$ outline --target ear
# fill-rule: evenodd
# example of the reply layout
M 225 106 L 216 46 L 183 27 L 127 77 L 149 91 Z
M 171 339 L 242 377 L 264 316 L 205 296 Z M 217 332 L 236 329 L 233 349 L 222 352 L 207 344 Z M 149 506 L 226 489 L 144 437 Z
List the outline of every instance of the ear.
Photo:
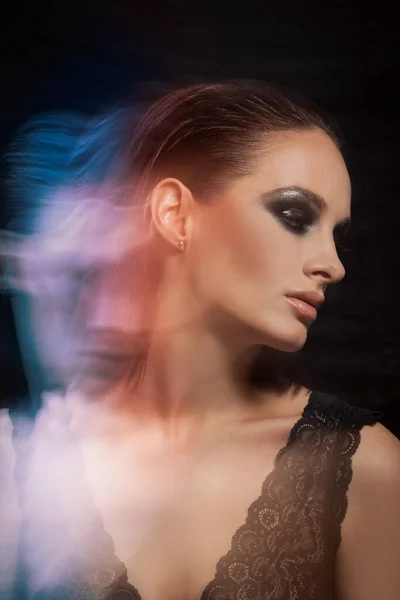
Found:
M 172 246 L 177 247 L 180 241 L 187 242 L 190 234 L 192 209 L 194 201 L 193 197 L 189 189 L 178 180 L 173 178 L 168 178 L 162 180 L 156 185 L 151 194 L 150 201 L 152 224 L 165 241 Z
M 12 290 L 25 291 L 29 291 L 29 282 L 26 276 L 27 270 L 24 266 L 27 261 L 29 253 L 24 245 L 25 236 L 20 235 L 10 232 L 4 231 L 0 231 L 0 292 Z

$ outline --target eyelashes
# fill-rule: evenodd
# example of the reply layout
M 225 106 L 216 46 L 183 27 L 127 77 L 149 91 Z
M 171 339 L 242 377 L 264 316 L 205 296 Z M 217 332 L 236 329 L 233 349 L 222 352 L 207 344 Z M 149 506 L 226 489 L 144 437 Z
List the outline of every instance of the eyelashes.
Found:
M 289 208 L 279 212 L 275 215 L 282 224 L 289 230 L 294 233 L 298 235 L 303 235 L 307 233 L 312 227 L 316 219 L 314 215 L 310 215 L 309 212 L 302 210 L 298 208 Z
M 345 251 L 346 252 L 350 251 L 352 249 L 350 245 L 349 246 L 349 241 L 346 237 L 349 231 L 349 227 L 340 227 L 340 226 L 334 230 L 334 235 L 333 235 L 336 247 L 341 250 Z
M 302 236 L 309 233 L 317 223 L 320 217 L 320 213 L 305 200 L 298 198 L 276 198 L 267 203 L 267 208 L 278 222 L 290 232 L 295 235 Z M 339 224 L 334 228 L 333 236 L 336 248 L 347 249 L 344 239 L 348 231 L 349 226 L 345 224 Z
M 309 232 L 314 224 L 318 219 L 319 215 L 307 202 L 296 199 L 295 201 L 286 199 L 276 199 L 267 204 L 267 208 L 278 221 L 289 231 L 297 235 L 304 235 Z

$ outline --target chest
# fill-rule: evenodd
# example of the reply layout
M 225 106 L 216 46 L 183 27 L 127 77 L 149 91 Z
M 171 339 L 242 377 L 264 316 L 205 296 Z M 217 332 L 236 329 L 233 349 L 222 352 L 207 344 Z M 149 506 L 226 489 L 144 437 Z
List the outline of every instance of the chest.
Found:
M 223 438 L 212 444 L 206 444 L 195 453 L 178 456 L 168 452 L 154 453 L 129 447 L 95 443 L 81 445 L 78 452 L 63 452 L 57 456 L 57 481 L 59 508 L 72 524 L 76 548 L 84 549 L 81 556 L 93 565 L 98 560 L 100 548 L 104 542 L 102 535 L 86 527 L 94 512 L 101 517 L 101 527 L 113 542 L 108 548 L 126 566 L 128 579 L 139 591 L 142 600 L 197 600 L 211 597 L 226 584 L 226 594 L 236 599 L 231 589 L 246 585 L 270 586 L 277 593 L 284 583 L 270 579 L 276 560 L 300 561 L 307 555 L 313 567 L 324 560 L 323 536 L 320 528 L 321 506 L 329 516 L 329 510 L 323 495 L 322 473 L 310 467 L 311 456 L 295 450 L 275 469 L 276 455 L 286 444 L 294 419 L 286 419 Z
M 242 537 L 249 552 L 248 563 L 260 553 L 266 556 L 276 551 L 282 531 L 274 532 L 280 512 L 275 509 L 285 500 L 290 505 L 288 488 L 293 489 L 290 472 L 280 472 L 278 485 L 265 486 L 268 481 L 273 481 L 274 464 L 278 452 L 286 443 L 292 424 L 290 419 L 264 427 L 254 427 L 245 435 L 231 436 L 210 445 L 206 445 L 191 455 L 177 456 L 167 452 L 162 455 L 123 449 L 112 451 L 105 445 L 86 446 L 83 450 L 83 465 L 92 499 L 102 517 L 104 528 L 112 538 L 116 555 L 126 566 L 129 580 L 139 591 L 143 600 L 180 600 L 198 600 L 207 586 L 216 576 L 217 564 L 233 551 L 238 552 L 238 539 Z M 292 528 L 292 543 L 298 543 L 299 529 L 302 524 L 296 521 L 296 506 L 292 503 L 291 510 L 286 510 L 287 527 Z M 271 531 L 270 548 L 263 547 L 269 527 Z M 70 489 L 77 489 L 77 484 L 71 481 Z M 304 527 L 301 535 L 308 537 Z M 77 476 L 70 467 L 72 478 Z

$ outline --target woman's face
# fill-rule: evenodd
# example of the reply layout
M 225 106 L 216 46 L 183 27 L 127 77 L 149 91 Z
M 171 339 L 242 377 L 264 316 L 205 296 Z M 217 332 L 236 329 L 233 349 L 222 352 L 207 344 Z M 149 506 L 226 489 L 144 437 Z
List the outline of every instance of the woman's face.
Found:
M 305 342 L 308 328 L 316 317 L 316 312 L 310 305 L 322 301 L 328 285 L 340 281 L 344 275 L 344 268 L 338 257 L 335 244 L 336 233 L 349 221 L 351 188 L 348 172 L 340 153 L 330 138 L 322 131 L 315 130 L 306 132 L 293 132 L 278 137 L 267 145 L 251 175 L 236 180 L 223 191 L 217 203 L 210 205 L 196 204 L 196 213 L 188 252 L 192 275 L 192 284 L 195 295 L 214 317 L 219 314 L 219 321 L 229 334 L 244 334 L 251 343 L 262 344 L 280 350 L 292 352 L 301 348 Z
M 53 384 L 69 384 L 78 378 L 80 383 L 95 388 L 114 383 L 129 370 L 136 352 L 136 345 L 133 337 L 137 330 L 137 288 L 134 276 L 138 237 L 135 233 L 135 220 L 130 209 L 117 208 L 103 198 L 104 190 L 100 188 L 75 190 L 61 189 L 39 215 L 40 234 L 20 238 L 13 257 L 18 263 L 18 287 L 26 293 L 15 296 L 13 301 L 19 340 L 23 353 L 26 369 L 32 372 L 31 379 L 41 377 Z

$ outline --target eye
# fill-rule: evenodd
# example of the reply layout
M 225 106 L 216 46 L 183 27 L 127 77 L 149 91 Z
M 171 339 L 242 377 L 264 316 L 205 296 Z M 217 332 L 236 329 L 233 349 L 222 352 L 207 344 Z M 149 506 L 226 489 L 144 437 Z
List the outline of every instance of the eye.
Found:
M 333 234 L 334 241 L 337 248 L 348 252 L 351 248 L 350 248 L 348 236 L 350 228 L 350 223 L 346 223 L 344 224 L 340 224 L 335 227 Z
M 83 268 L 81 269 L 77 269 L 73 272 L 70 273 L 69 284 L 69 291 L 71 298 L 74 297 L 78 298 L 84 289 L 89 289 L 95 278 L 96 273 L 94 268 Z
M 74 271 L 61 267 L 57 271 L 47 274 L 45 278 L 46 282 L 46 293 L 51 297 L 56 298 L 58 302 L 69 302 L 77 300 L 86 279 L 86 275 L 84 271 Z
M 310 213 L 299 208 L 289 208 L 291 209 L 282 210 L 278 216 L 286 228 L 299 235 L 303 235 L 309 231 L 314 221 L 314 217 Z
M 334 232 L 333 238 L 334 238 L 335 245 L 338 251 L 348 252 L 351 251 L 351 247 L 348 240 L 345 238 L 346 234 L 344 233 L 338 233 Z
M 282 192 L 267 200 L 266 207 L 279 223 L 292 233 L 299 236 L 307 234 L 318 220 L 321 211 L 313 206 L 311 202 L 303 197 L 293 195 L 292 193 L 288 194 Z
M 340 249 L 344 249 L 343 236 L 340 236 L 334 233 L 333 238 L 334 238 L 335 246 Z

